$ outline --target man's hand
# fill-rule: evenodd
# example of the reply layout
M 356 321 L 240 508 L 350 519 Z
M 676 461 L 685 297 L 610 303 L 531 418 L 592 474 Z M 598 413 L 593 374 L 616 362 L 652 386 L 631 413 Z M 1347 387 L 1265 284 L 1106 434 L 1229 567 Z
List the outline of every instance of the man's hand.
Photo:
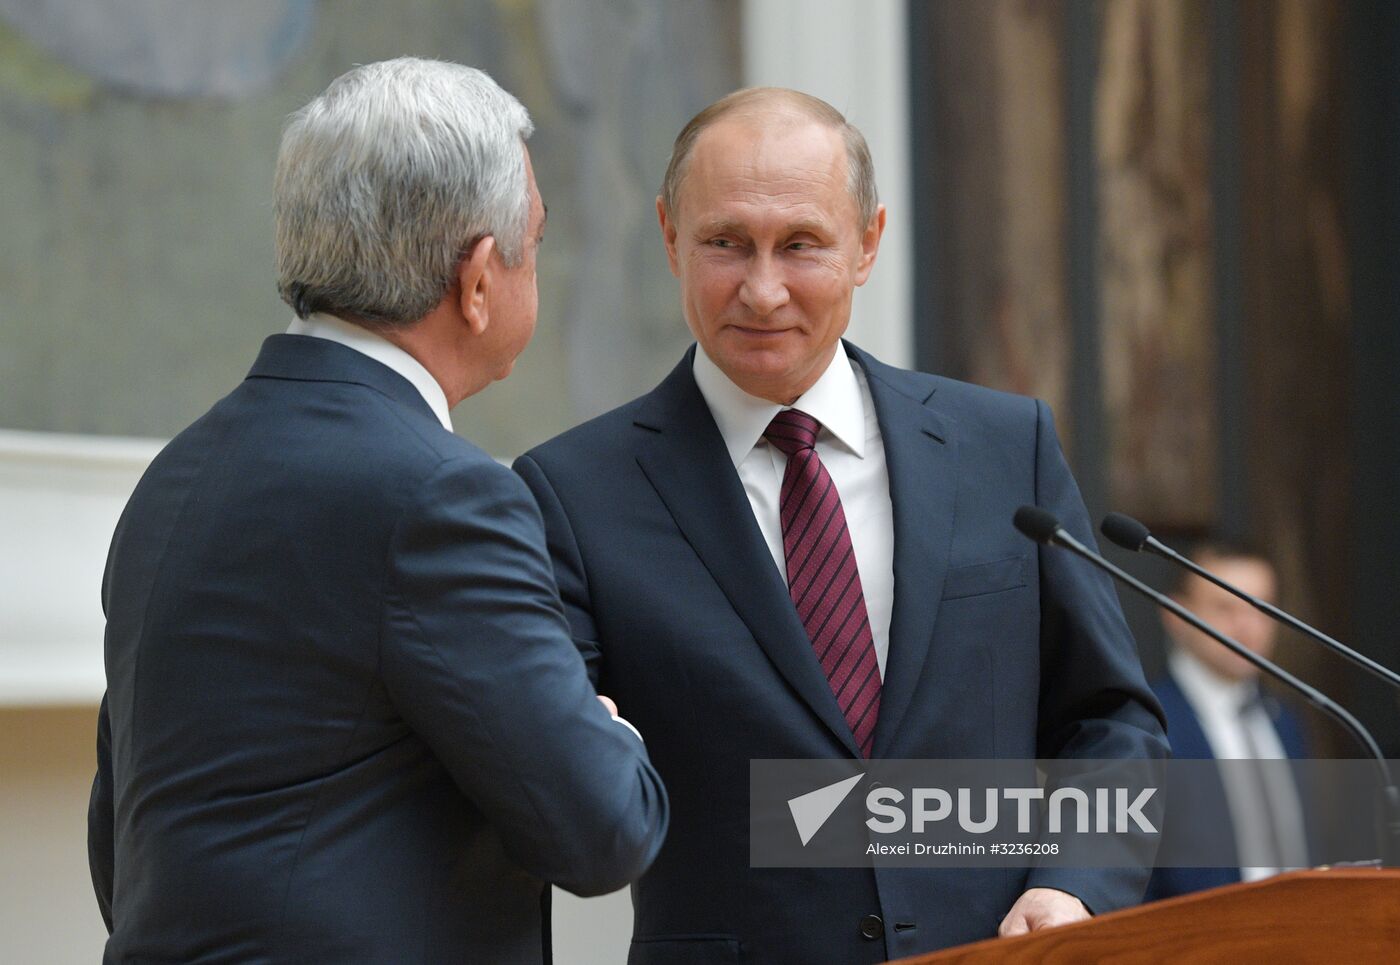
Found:
M 1065 892 L 1049 888 L 1030 888 L 1018 898 L 999 926 L 998 934 L 1002 937 L 1021 935 L 1029 932 L 1088 919 L 1090 914 L 1087 908 L 1078 898 Z
M 645 742 L 639 730 L 631 723 L 619 715 L 616 703 L 609 697 L 602 695 L 597 695 L 598 699 L 612 716 L 613 720 L 624 726 L 634 734 L 639 741 Z

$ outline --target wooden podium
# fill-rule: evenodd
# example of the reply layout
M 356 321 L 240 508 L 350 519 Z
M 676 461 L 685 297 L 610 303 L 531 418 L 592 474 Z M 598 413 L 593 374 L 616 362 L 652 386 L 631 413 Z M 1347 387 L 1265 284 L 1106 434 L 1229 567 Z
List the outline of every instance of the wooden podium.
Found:
M 1370 963 L 1400 961 L 1400 870 L 1337 868 L 1293 872 L 1256 882 L 1228 886 L 1114 912 L 1082 922 L 1013 938 L 988 940 L 900 960 L 898 965 L 987 965 L 1009 963 L 1198 963 L 1228 963 L 1232 965 L 1260 962 Z

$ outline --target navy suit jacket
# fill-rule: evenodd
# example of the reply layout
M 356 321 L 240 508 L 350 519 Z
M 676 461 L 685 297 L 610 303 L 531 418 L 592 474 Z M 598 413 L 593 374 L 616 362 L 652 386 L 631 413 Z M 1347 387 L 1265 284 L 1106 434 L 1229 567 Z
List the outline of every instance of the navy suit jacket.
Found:
M 90 806 L 90 863 L 109 931 L 106 961 L 255 962 L 538 962 L 548 958 L 547 881 L 586 895 L 614 890 L 640 874 L 658 850 L 668 815 L 664 792 L 637 737 L 611 719 L 597 699 L 569 633 L 553 581 L 538 509 L 517 476 L 442 427 L 411 383 L 378 362 L 330 341 L 282 334 L 268 339 L 247 380 L 162 450 L 137 487 L 114 534 L 104 585 L 107 689 L 99 717 L 99 763 Z
M 1168 805 L 1164 835 L 1172 835 L 1172 807 L 1187 807 L 1207 818 L 1184 817 L 1184 824 L 1199 827 L 1209 823 L 1220 847 L 1235 864 L 1230 867 L 1163 867 L 1153 870 L 1145 900 L 1156 900 L 1239 882 L 1238 852 L 1223 784 L 1214 779 L 1194 789 L 1189 800 Z M 1175 679 L 1169 674 L 1151 683 L 1165 714 L 1173 758 L 1186 760 L 1215 760 L 1214 755 L 1196 713 Z M 1264 702 L 1285 753 L 1293 760 L 1307 757 L 1304 737 L 1297 717 L 1276 700 L 1266 696 Z
M 633 964 L 710 962 L 875 962 L 993 935 L 1002 917 L 1026 886 L 1043 885 L 1073 892 L 1097 912 L 1138 901 L 1146 871 L 849 869 L 750 869 L 748 846 L 749 759 L 859 758 L 858 750 L 818 663 L 708 408 L 692 377 L 693 348 L 657 390 L 522 455 L 515 466 L 540 501 L 567 616 L 596 679 L 641 729 L 672 798 L 671 834 L 651 870 L 634 887 Z M 892 758 L 1161 757 L 1167 752 L 1157 711 L 1111 585 L 1084 564 L 1057 550 L 1040 550 L 1012 528 L 1013 510 L 1028 502 L 1052 509 L 1081 540 L 1093 542 L 1086 513 L 1057 443 L 1047 407 L 1035 401 L 884 365 L 848 344 L 867 377 L 886 450 L 893 506 L 895 598 L 874 757 Z M 867 914 L 883 918 L 883 936 L 864 938 L 859 925 Z

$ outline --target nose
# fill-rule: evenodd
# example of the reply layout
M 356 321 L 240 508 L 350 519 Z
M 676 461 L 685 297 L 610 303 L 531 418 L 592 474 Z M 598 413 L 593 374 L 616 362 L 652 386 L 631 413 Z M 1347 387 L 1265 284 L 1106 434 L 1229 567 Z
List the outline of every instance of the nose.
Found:
M 1235 622 L 1231 635 L 1257 653 L 1261 653 L 1267 656 L 1271 650 L 1275 633 L 1275 627 L 1268 616 L 1253 610 L 1241 614 Z
M 739 294 L 741 302 L 758 317 L 767 317 L 789 302 L 789 293 L 780 268 L 775 259 L 769 255 L 760 253 L 750 259 Z

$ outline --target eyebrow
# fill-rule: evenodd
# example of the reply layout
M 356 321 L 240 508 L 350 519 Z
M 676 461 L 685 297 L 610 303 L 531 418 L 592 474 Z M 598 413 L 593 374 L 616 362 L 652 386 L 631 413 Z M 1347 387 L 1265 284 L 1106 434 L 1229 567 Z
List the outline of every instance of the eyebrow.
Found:
M 733 233 L 743 235 L 748 234 L 748 229 L 742 224 L 729 220 L 718 220 L 704 223 L 697 228 L 697 233 L 702 235 L 711 234 Z M 783 233 L 790 235 L 804 233 L 823 235 L 830 233 L 830 226 L 823 221 L 811 219 L 807 219 L 783 226 Z
M 696 227 L 696 234 L 738 233 L 742 233 L 742 228 L 736 222 L 728 221 L 712 221 L 702 223 Z

